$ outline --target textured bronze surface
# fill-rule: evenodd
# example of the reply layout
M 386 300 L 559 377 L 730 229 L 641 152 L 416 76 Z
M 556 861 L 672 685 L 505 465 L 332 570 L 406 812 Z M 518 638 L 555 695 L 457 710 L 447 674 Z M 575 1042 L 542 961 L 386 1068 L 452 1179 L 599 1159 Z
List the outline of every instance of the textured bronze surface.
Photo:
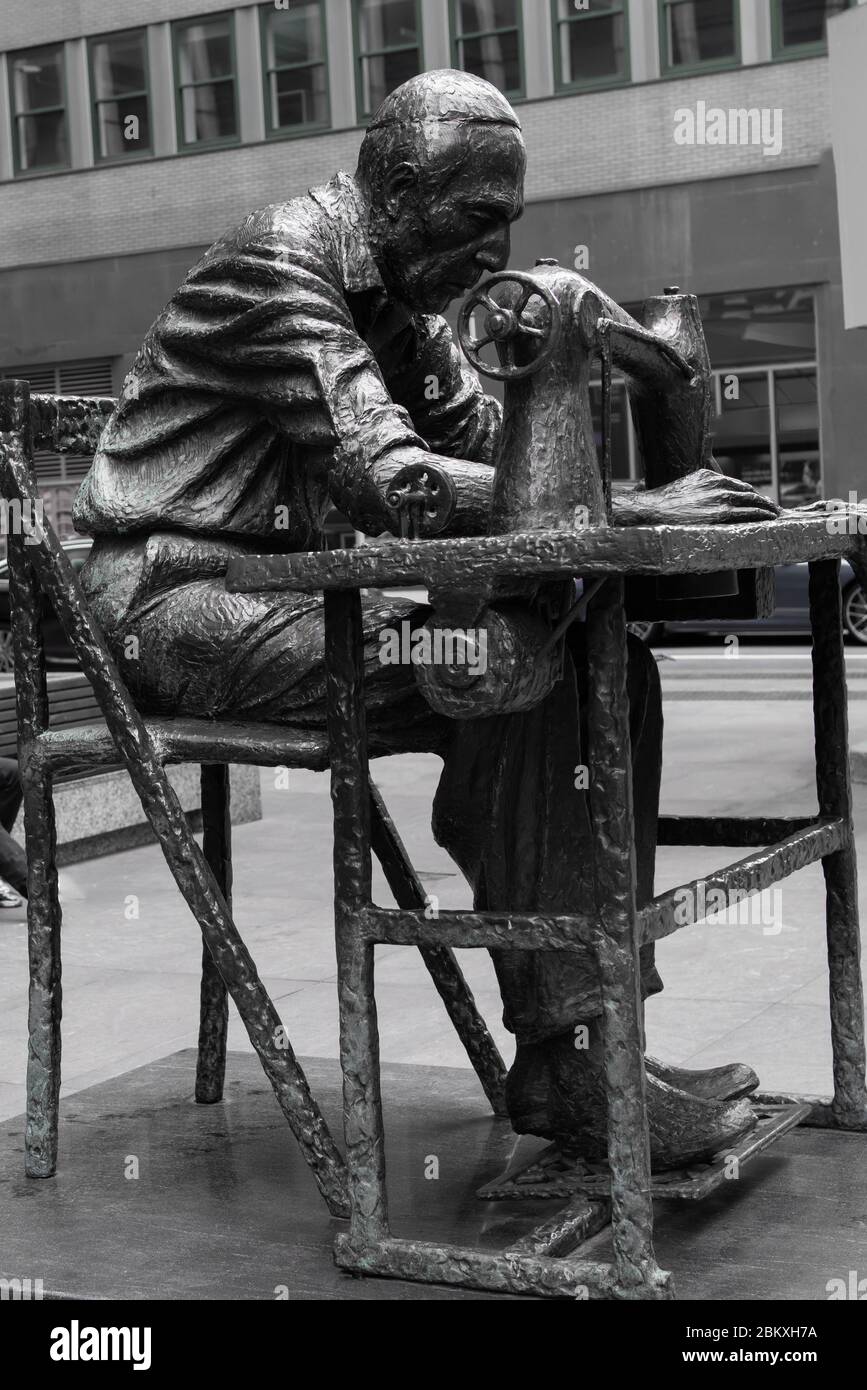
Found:
M 764 890 L 801 869 L 839 851 L 851 843 L 851 826 L 840 818 L 811 824 L 777 843 L 767 845 L 763 850 L 721 870 L 715 871 L 667 892 L 639 911 L 640 933 L 643 942 L 661 939 L 701 919 L 700 903 L 716 892 L 725 897 L 727 906 L 753 894 Z
M 334 872 L 341 1066 L 344 1080 L 344 1125 L 349 1175 L 351 1232 L 353 1240 L 366 1247 L 388 1236 L 388 1223 L 377 1019 L 373 982 L 374 946 L 357 931 L 356 915 L 371 899 L 371 842 L 360 596 L 355 592 L 326 594 L 325 609 L 328 714 L 331 755 L 331 792 L 334 811 Z
M 527 1254 L 493 1254 L 463 1247 L 400 1240 L 393 1238 L 372 1242 L 362 1247 L 354 1243 L 350 1235 L 339 1235 L 335 1243 L 335 1258 L 338 1266 L 350 1272 L 430 1283 L 442 1283 L 503 1293 L 528 1294 L 544 1297 L 578 1300 L 615 1299 L 626 1301 L 669 1299 L 675 1295 L 670 1275 L 662 1274 L 651 1284 L 620 1286 L 611 1265 L 579 1258 L 552 1258 Z
M 848 743 L 848 717 L 839 571 L 839 560 L 811 564 L 809 589 L 813 646 L 813 697 L 817 790 L 820 815 L 841 818 L 846 834 L 822 860 L 826 889 L 826 925 L 834 1079 L 833 1111 L 848 1125 L 860 1128 L 867 1118 L 867 1092 L 865 1088 L 864 996 L 860 964 L 861 947 L 858 908 L 857 867 L 852 826 L 852 801 Z
M 699 817 L 661 816 L 657 828 L 658 844 L 670 846 L 705 845 L 745 847 L 766 846 L 789 837 L 816 824 L 815 817 L 766 818 L 760 817 Z
M 442 943 L 451 946 L 482 947 L 488 948 L 578 950 L 598 948 L 601 933 L 594 913 L 566 915 L 441 910 L 434 921 L 420 911 L 399 910 L 368 906 L 357 913 L 357 930 L 369 941 L 384 944 Z
M 642 1002 L 639 984 L 639 939 L 636 929 L 636 856 L 633 811 L 629 711 L 626 689 L 626 631 L 622 579 L 612 576 L 599 592 L 588 610 L 589 709 L 588 714 L 592 822 L 596 848 L 595 906 L 602 934 L 597 956 L 603 1004 L 603 1047 L 608 1120 L 608 1158 L 611 1182 L 612 1226 L 618 1288 L 662 1288 L 667 1278 L 658 1270 L 652 1244 L 652 1206 L 649 1194 L 650 1152 L 646 1109 Z
M 756 1104 L 769 1106 L 776 1105 L 780 1106 L 801 1105 L 809 1108 L 809 1114 L 799 1122 L 803 1127 L 821 1129 L 836 1129 L 853 1132 L 867 1132 L 867 1115 L 857 1110 L 847 1112 L 835 1106 L 833 1098 L 790 1094 L 757 1093 L 754 1098 Z
M 689 1168 L 652 1174 L 649 1188 L 653 1200 L 702 1200 L 731 1180 L 734 1159 L 739 1169 L 795 1127 L 810 1124 L 814 1105 L 804 1098 L 772 1098 L 756 1097 L 754 1105 L 759 1122 L 746 1136 L 710 1161 L 696 1164 Z M 580 1203 L 607 1201 L 610 1197 L 611 1179 L 606 1166 L 567 1157 L 556 1145 L 551 1145 L 533 1158 L 513 1164 L 501 1175 L 479 1189 L 478 1198 L 488 1201 L 543 1200 L 562 1201 L 568 1198 L 580 1209 Z M 553 1232 L 568 1219 L 569 1207 L 550 1219 L 549 1228 Z
M 163 763 L 198 761 L 202 763 L 227 761 L 323 771 L 328 767 L 327 735 L 316 731 L 264 724 L 247 724 L 187 718 L 146 717 L 145 724 L 157 757 Z M 45 731 L 38 740 L 38 748 L 59 772 L 74 767 L 117 763 L 117 749 L 113 736 L 106 727 L 62 727 Z
M 533 533 L 448 541 L 422 541 L 317 554 L 243 558 L 229 562 L 226 583 L 231 591 L 283 590 L 314 593 L 324 588 L 401 586 L 415 584 L 483 592 L 500 578 L 612 573 L 654 575 L 670 572 L 709 573 L 728 567 L 757 568 L 812 560 L 867 557 L 866 537 L 829 534 L 826 517 L 788 515 L 776 521 L 724 526 L 600 527 L 583 531 Z
M 508 1248 L 506 1255 L 532 1255 L 558 1258 L 568 1254 L 600 1231 L 610 1222 L 611 1206 L 608 1197 L 592 1200 L 580 1192 L 561 1210 L 531 1233 Z
M 25 1141 L 25 1168 L 29 1177 L 48 1178 L 56 1171 L 58 1139 L 57 1111 L 61 1076 L 61 1029 L 62 1004 L 60 936 L 61 918 L 56 863 L 56 834 L 51 771 L 36 754 L 37 743 L 48 723 L 49 714 L 41 624 L 41 593 L 29 561 L 33 547 L 10 529 L 8 545 L 11 619 L 16 662 L 15 681 L 19 728 L 18 759 L 22 788 L 28 868 L 28 923 L 29 991 L 27 1088 L 27 1115 Z M 29 444 L 28 392 L 25 385 L 0 382 L 0 469 L 25 468 L 24 446 Z M 2 477 L 2 493 L 8 498 L 17 495 Z
M 144 646 L 133 696 L 150 713 L 219 717 L 205 762 L 225 763 L 234 728 L 245 754 L 277 752 L 278 735 L 250 731 L 249 720 L 306 724 L 311 734 L 287 737 L 287 756 L 323 761 L 322 722 L 326 712 L 335 834 L 335 908 L 351 1232 L 337 1241 L 338 1262 L 352 1270 L 510 1291 L 649 1299 L 672 1293 L 653 1251 L 649 1159 L 716 1151 L 665 1140 L 657 1079 L 644 1077 L 642 996 L 659 988 L 650 943 L 682 926 L 672 893 L 651 899 L 661 741 L 660 693 L 626 643 L 624 576 L 660 601 L 673 592 L 759 606 L 774 564 L 811 561 L 819 818 L 689 818 L 662 828 L 693 843 L 737 843 L 757 853 L 679 891 L 755 892 L 821 857 L 826 874 L 837 1116 L 856 1129 L 865 1119 L 864 1056 L 837 568 L 843 556 L 864 571 L 864 539 L 832 535 L 826 515 L 787 513 L 719 470 L 711 454 L 711 373 L 696 298 L 671 292 L 648 299 L 635 320 L 595 285 L 546 258 L 531 274 L 506 275 L 510 225 L 522 211 L 525 152 L 518 118 L 495 88 L 465 73 L 425 73 L 389 95 L 363 139 L 358 169 L 301 198 L 254 212 L 205 254 L 147 334 L 75 506 L 76 523 L 97 536 L 84 581 L 112 651 L 132 627 Z M 608 1153 L 613 1265 L 564 1256 L 568 1233 L 588 1232 L 596 1217 L 573 1209 L 526 1252 L 492 1254 L 392 1239 L 388 1226 L 373 954 L 377 941 L 414 943 L 421 951 L 495 1109 L 503 1105 L 502 1066 L 451 952 L 454 946 L 495 946 L 495 966 L 520 1052 L 540 1043 L 565 1064 L 555 1079 L 568 1123 L 551 1131 L 576 1146 L 585 1131 Z M 177 880 L 200 919 L 207 949 L 245 1016 L 253 1042 L 333 1211 L 345 1211 L 341 1164 L 290 1051 L 277 1062 L 267 1038 L 276 1018 L 230 918 L 226 789 L 218 766 L 206 773 L 206 856 L 192 842 L 161 768 L 184 739 L 143 722 L 89 619 L 71 570 L 50 532 L 28 559 L 78 650 Z M 369 754 L 391 746 L 383 725 L 447 756 L 438 824 L 485 912 L 428 914 L 422 888 L 368 778 Z M 413 673 L 405 660 L 384 673 L 375 644 L 406 609 L 361 599 L 361 588 L 426 584 L 425 632 L 451 625 L 492 635 L 489 670 L 468 672 L 447 660 Z M 611 368 L 625 374 L 647 488 L 611 492 Z M 504 414 L 461 361 L 441 312 L 488 271 L 495 277 L 474 292 L 481 331 L 469 342 L 471 300 L 461 316 L 461 339 L 479 369 L 506 381 Z M 216 1097 L 220 1083 L 224 998 L 205 958 L 201 1098 Z M 332 502 L 369 535 L 392 531 L 397 543 L 322 554 L 322 519 Z M 32 797 L 51 798 L 36 776 L 88 744 L 80 736 L 55 744 L 37 727 L 23 740 L 33 768 Z M 100 407 L 54 407 L 53 429 L 75 448 L 91 433 Z M 596 1093 L 577 1060 L 572 1029 L 586 1016 L 594 1025 Z M 371 852 L 378 848 L 399 907 L 371 904 Z M 603 435 L 600 467 L 589 404 L 594 358 L 602 362 Z M 22 497 L 29 485 L 13 448 L 6 459 Z M 579 754 L 590 770 L 590 796 L 572 776 Z M 544 1005 L 534 981 L 546 958 L 551 968 Z M 56 971 L 47 945 L 38 966 L 53 988 Z M 53 407 L 42 404 L 33 418 L 45 438 Z M 545 1134 L 556 1103 L 525 1127 Z M 483 361 L 485 339 L 496 345 L 498 369 Z M 566 988 L 585 969 L 594 989 Z M 425 708 L 455 720 L 452 736 Z
M 228 1026 L 228 991 L 207 945 L 203 942 L 202 976 L 200 990 L 200 1024 L 198 1041 L 195 1098 L 198 1103 L 212 1104 L 222 1100 L 225 1075 Z M 201 800 L 204 855 L 230 913 L 232 908 L 231 794 L 228 764 L 208 764 L 201 767 Z
M 35 393 L 30 396 L 29 422 L 32 435 L 32 447 L 61 453 L 88 454 L 95 452 L 102 431 L 116 406 L 116 401 L 111 398 L 53 396 Z
M 39 528 L 38 543 L 21 547 L 43 594 L 51 601 L 65 634 L 92 685 L 116 745 L 160 843 L 169 868 L 197 920 L 206 945 L 233 998 L 284 1113 L 306 1157 L 328 1206 L 336 1215 L 346 1212 L 344 1164 L 285 1037 L 282 1024 L 235 926 L 215 878 L 189 827 L 136 707 L 127 692 L 98 631 L 93 627 L 79 582 L 50 525 Z M 20 772 L 25 796 L 27 847 L 33 881 L 27 909 L 31 950 L 31 1039 L 28 1084 L 30 1171 L 48 1177 L 56 1168 L 57 1100 L 59 1091 L 60 963 L 60 911 L 57 896 L 49 761 L 31 751 L 45 715 L 44 675 L 38 650 L 33 650 L 36 608 L 30 600 L 31 619 L 24 591 L 16 656 L 16 686 L 23 692 Z M 27 387 L 18 382 L 0 387 L 4 425 L 12 427 L 0 432 L 0 476 L 5 497 L 16 497 L 34 514 L 37 499 L 26 445 Z

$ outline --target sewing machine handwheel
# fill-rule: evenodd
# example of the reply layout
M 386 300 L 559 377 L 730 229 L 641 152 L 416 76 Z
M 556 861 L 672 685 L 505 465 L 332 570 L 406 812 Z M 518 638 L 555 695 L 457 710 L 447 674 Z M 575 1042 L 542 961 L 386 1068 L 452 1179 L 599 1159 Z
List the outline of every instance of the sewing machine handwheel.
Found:
M 461 308 L 458 324 L 459 341 L 468 360 L 475 369 L 493 379 L 511 381 L 522 379 L 538 371 L 552 356 L 560 337 L 561 319 L 558 301 L 550 289 L 532 275 L 516 272 L 504 272 L 493 276 L 469 295 Z M 522 316 L 532 298 L 541 299 L 547 311 L 547 326 L 541 327 L 525 321 Z M 515 344 L 519 337 L 539 340 L 540 348 L 530 361 L 519 365 L 515 360 Z M 498 284 L 518 285 L 520 292 L 515 304 L 500 304 L 491 297 L 490 290 Z M 487 312 L 482 338 L 474 338 L 470 331 L 471 314 L 481 305 Z M 491 343 L 497 343 L 505 360 L 498 366 L 489 365 L 481 357 L 482 350 Z
M 388 488 L 386 503 L 395 521 L 394 532 L 404 538 L 415 538 L 421 535 L 436 535 L 445 528 L 455 512 L 457 504 L 457 490 L 450 476 L 434 464 L 420 462 L 406 465 L 393 478 Z

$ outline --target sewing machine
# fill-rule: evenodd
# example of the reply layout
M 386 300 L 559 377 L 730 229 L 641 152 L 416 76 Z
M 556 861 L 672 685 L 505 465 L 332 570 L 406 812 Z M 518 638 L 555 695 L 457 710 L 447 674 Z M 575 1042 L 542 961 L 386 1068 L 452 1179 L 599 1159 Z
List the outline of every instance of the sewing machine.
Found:
M 350 1272 L 553 1297 L 671 1298 L 672 1279 L 656 1262 L 652 1239 L 654 1198 L 696 1200 L 722 1187 L 732 1158 L 742 1167 L 797 1125 L 867 1133 L 864 1029 L 839 577 L 840 558 L 864 566 L 865 539 L 830 528 L 821 514 L 733 525 L 612 526 L 609 421 L 611 370 L 626 374 L 649 487 L 711 463 L 709 365 L 694 298 L 672 292 L 647 302 L 638 324 L 575 272 L 543 261 L 531 275 L 499 274 L 472 295 L 461 312 L 460 341 L 477 368 L 506 382 L 505 421 L 487 536 L 401 540 L 341 552 L 236 559 L 226 576 L 229 590 L 325 593 L 330 755 L 335 822 L 335 908 L 351 1222 L 334 1246 L 337 1263 Z M 492 1177 L 478 1194 L 488 1200 L 543 1195 L 567 1203 L 549 1221 L 499 1252 L 394 1237 L 388 1222 L 373 966 L 375 945 L 595 952 L 604 1002 L 605 1081 L 608 1103 L 608 1166 L 594 1176 L 556 1163 Z M 419 665 L 415 675 L 433 707 L 460 719 L 529 708 L 549 691 L 559 672 L 558 642 L 570 621 L 586 618 L 589 792 L 595 839 L 595 897 L 567 914 L 441 910 L 433 920 L 422 907 L 380 907 L 373 902 L 361 602 L 363 588 L 426 586 L 436 625 L 488 632 L 487 665 Z M 777 563 L 810 563 L 818 810 L 784 815 L 659 817 L 658 844 L 742 847 L 746 857 L 637 907 L 624 584 L 632 582 L 656 603 L 732 603 L 749 575 L 748 601 L 760 591 L 754 577 Z M 824 865 L 834 1097 L 757 1095 L 758 1125 L 729 1153 L 686 1173 L 651 1175 L 637 958 L 640 947 L 697 922 L 701 883 L 730 905 L 817 861 Z M 459 502 L 460 484 L 421 464 L 395 486 L 394 505 L 410 519 L 423 511 L 432 530 L 444 528 Z M 605 423 L 599 463 L 590 408 L 590 375 L 594 356 L 601 356 Z M 603 1263 L 584 1243 L 610 1223 L 613 1258 Z M 485 312 L 480 334 L 470 332 L 470 316 L 480 308 Z M 495 343 L 499 365 L 486 364 L 480 353 Z M 583 578 L 583 595 L 575 598 L 575 575 Z
M 465 355 L 478 372 L 505 384 L 504 420 L 491 501 L 488 534 L 578 531 L 612 525 L 611 435 L 611 370 L 624 374 L 648 488 L 658 488 L 700 468 L 720 471 L 711 453 L 712 382 L 709 358 L 695 297 L 670 289 L 644 302 L 640 323 L 581 275 L 543 258 L 532 273 L 498 273 L 466 297 L 457 329 Z M 437 588 L 427 628 L 463 633 L 463 654 L 477 655 L 478 633 L 485 632 L 486 671 L 478 661 L 418 665 L 417 678 L 431 706 L 452 717 L 473 718 L 531 707 L 549 692 L 561 671 L 562 638 L 570 623 L 585 616 L 592 586 L 579 598 L 569 582 L 558 585 L 500 581 L 490 591 Z M 627 616 L 633 618 L 768 616 L 773 607 L 773 571 L 738 573 L 730 569 L 711 574 L 663 576 L 651 581 L 631 580 L 627 587 Z M 424 514 L 427 532 L 444 529 L 461 505 L 460 484 L 435 466 L 417 465 L 395 478 L 389 500 L 401 518 L 401 535 L 413 537 Z M 591 406 L 591 378 L 597 358 L 602 366 L 602 449 L 597 450 Z M 493 344 L 499 363 L 488 362 L 482 353 Z

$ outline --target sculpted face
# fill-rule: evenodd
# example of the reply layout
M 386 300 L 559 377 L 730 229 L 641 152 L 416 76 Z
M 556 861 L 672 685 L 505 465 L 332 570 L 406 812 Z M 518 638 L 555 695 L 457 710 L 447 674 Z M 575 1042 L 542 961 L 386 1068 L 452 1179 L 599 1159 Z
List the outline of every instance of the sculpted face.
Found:
M 523 212 L 523 187 L 526 157 L 520 133 L 512 127 L 475 125 L 461 135 L 449 130 L 440 141 L 432 142 L 414 160 L 401 163 L 385 177 L 380 194 L 375 252 L 388 291 L 416 311 L 440 314 L 454 299 L 459 299 L 484 275 L 505 268 L 510 255 L 510 226 Z

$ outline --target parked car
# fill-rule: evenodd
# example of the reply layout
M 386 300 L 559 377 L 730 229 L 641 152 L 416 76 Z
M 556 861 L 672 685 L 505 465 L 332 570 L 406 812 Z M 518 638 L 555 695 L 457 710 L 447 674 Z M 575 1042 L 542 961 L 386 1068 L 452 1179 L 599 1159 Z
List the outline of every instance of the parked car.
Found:
M 691 620 L 675 622 L 643 622 L 630 624 L 630 628 L 649 643 L 657 642 L 666 634 L 690 633 L 754 635 L 809 635 L 809 566 L 805 563 L 776 566 L 776 607 L 772 618 L 750 620 L 714 619 L 709 621 Z M 858 584 L 850 565 L 844 560 L 841 565 L 841 582 L 843 593 L 843 619 L 846 635 L 855 642 L 867 645 L 867 594 Z
M 42 632 L 48 669 L 59 670 L 74 668 L 78 665 L 77 658 L 67 643 L 59 622 L 50 604 L 43 599 Z M 14 665 L 11 626 L 8 562 L 5 558 L 0 561 L 0 673 L 12 671 Z M 89 553 L 92 543 L 90 538 L 76 537 L 63 541 L 63 547 L 75 571 L 80 571 Z

